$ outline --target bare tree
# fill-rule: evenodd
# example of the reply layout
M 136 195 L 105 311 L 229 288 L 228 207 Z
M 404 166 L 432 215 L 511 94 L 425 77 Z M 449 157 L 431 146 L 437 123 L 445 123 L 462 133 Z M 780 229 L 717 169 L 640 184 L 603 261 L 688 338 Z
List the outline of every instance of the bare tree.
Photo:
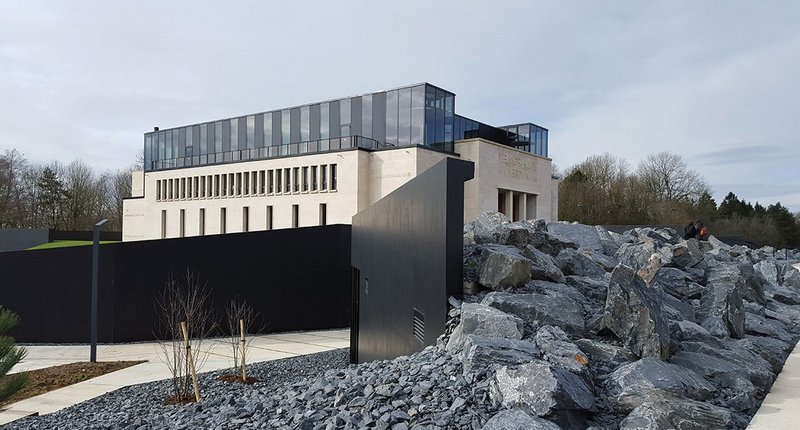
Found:
M 686 201 L 697 202 L 703 193 L 709 191 L 709 187 L 697 171 L 688 168 L 682 157 L 676 154 L 663 151 L 656 154 L 651 154 L 638 165 L 637 175 L 646 186 L 649 192 L 660 201 Z
M 253 336 L 247 336 L 243 345 L 240 338 L 241 321 L 243 321 L 245 334 L 254 334 L 255 321 L 259 314 L 243 299 L 237 296 L 230 300 L 225 308 L 229 338 L 229 343 L 231 348 L 233 365 L 232 370 L 236 378 L 244 382 L 249 382 L 241 377 L 242 373 L 242 365 L 240 357 L 244 354 L 246 358 L 249 354 L 247 353 Z
M 203 367 L 210 351 L 209 345 L 204 342 L 213 330 L 213 317 L 210 304 L 210 289 L 205 281 L 201 281 L 198 274 L 187 268 L 183 279 L 175 279 L 171 274 L 163 291 L 156 299 L 156 307 L 159 317 L 159 326 L 156 333 L 162 353 L 160 357 L 172 374 L 173 397 L 167 400 L 174 402 L 194 401 L 191 373 L 192 365 L 196 371 Z M 190 351 L 186 348 L 181 327 L 182 321 L 187 324 L 190 343 Z

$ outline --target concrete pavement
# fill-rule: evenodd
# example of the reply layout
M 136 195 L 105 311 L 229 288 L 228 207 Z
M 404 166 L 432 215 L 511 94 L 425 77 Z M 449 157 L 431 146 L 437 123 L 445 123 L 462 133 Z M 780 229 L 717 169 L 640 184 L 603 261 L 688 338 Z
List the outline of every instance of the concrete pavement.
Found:
M 144 383 L 171 377 L 169 370 L 159 357 L 161 350 L 157 343 L 137 343 L 133 344 L 120 344 L 98 345 L 97 356 L 99 361 L 120 361 L 147 360 L 147 362 L 11 404 L 0 410 L 0 425 L 34 414 L 44 414 L 53 412 L 126 386 Z M 349 329 L 274 334 L 253 337 L 247 359 L 249 363 L 279 359 L 349 347 Z M 25 346 L 29 353 L 25 360 L 12 369 L 11 373 L 89 360 L 89 345 L 39 346 Z M 227 339 L 209 339 L 209 353 L 204 365 L 199 371 L 204 372 L 228 368 L 232 365 L 230 348 Z

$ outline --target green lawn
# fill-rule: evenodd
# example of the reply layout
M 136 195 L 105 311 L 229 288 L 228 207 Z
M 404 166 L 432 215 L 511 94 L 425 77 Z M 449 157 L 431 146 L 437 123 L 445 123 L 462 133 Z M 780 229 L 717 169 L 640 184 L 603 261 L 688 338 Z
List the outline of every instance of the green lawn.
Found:
M 28 249 L 29 250 L 35 250 L 48 249 L 69 247 L 82 246 L 92 245 L 93 241 L 82 241 L 60 240 L 56 241 L 42 244 Z M 101 244 L 111 243 L 115 243 L 115 241 L 100 241 Z

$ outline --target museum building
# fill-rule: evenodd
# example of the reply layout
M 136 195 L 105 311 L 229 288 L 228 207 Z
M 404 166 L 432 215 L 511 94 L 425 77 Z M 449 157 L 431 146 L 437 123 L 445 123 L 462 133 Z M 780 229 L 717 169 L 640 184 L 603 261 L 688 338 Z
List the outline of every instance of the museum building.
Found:
M 549 221 L 557 219 L 557 182 L 552 175 L 552 161 L 548 156 L 548 130 L 531 123 L 495 127 L 455 114 L 455 94 L 427 83 L 266 112 L 146 133 L 144 137 L 144 170 L 132 173 L 132 196 L 124 201 L 123 241 L 145 240 L 335 224 L 351 224 L 351 217 L 448 156 L 475 162 L 475 178 L 465 183 L 464 218 L 467 222 L 486 210 L 499 210 L 513 220 L 543 218 Z

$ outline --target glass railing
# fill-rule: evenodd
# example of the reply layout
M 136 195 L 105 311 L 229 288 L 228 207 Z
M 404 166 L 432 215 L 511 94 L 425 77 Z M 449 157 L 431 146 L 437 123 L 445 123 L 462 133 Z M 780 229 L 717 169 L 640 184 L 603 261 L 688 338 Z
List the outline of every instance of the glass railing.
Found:
M 255 148 L 251 148 L 231 151 L 182 157 L 151 161 L 151 170 L 159 170 L 183 167 L 197 166 L 240 161 L 254 160 L 333 151 L 344 149 L 362 148 L 367 149 L 380 149 L 392 147 L 373 139 L 360 136 L 343 137 Z

